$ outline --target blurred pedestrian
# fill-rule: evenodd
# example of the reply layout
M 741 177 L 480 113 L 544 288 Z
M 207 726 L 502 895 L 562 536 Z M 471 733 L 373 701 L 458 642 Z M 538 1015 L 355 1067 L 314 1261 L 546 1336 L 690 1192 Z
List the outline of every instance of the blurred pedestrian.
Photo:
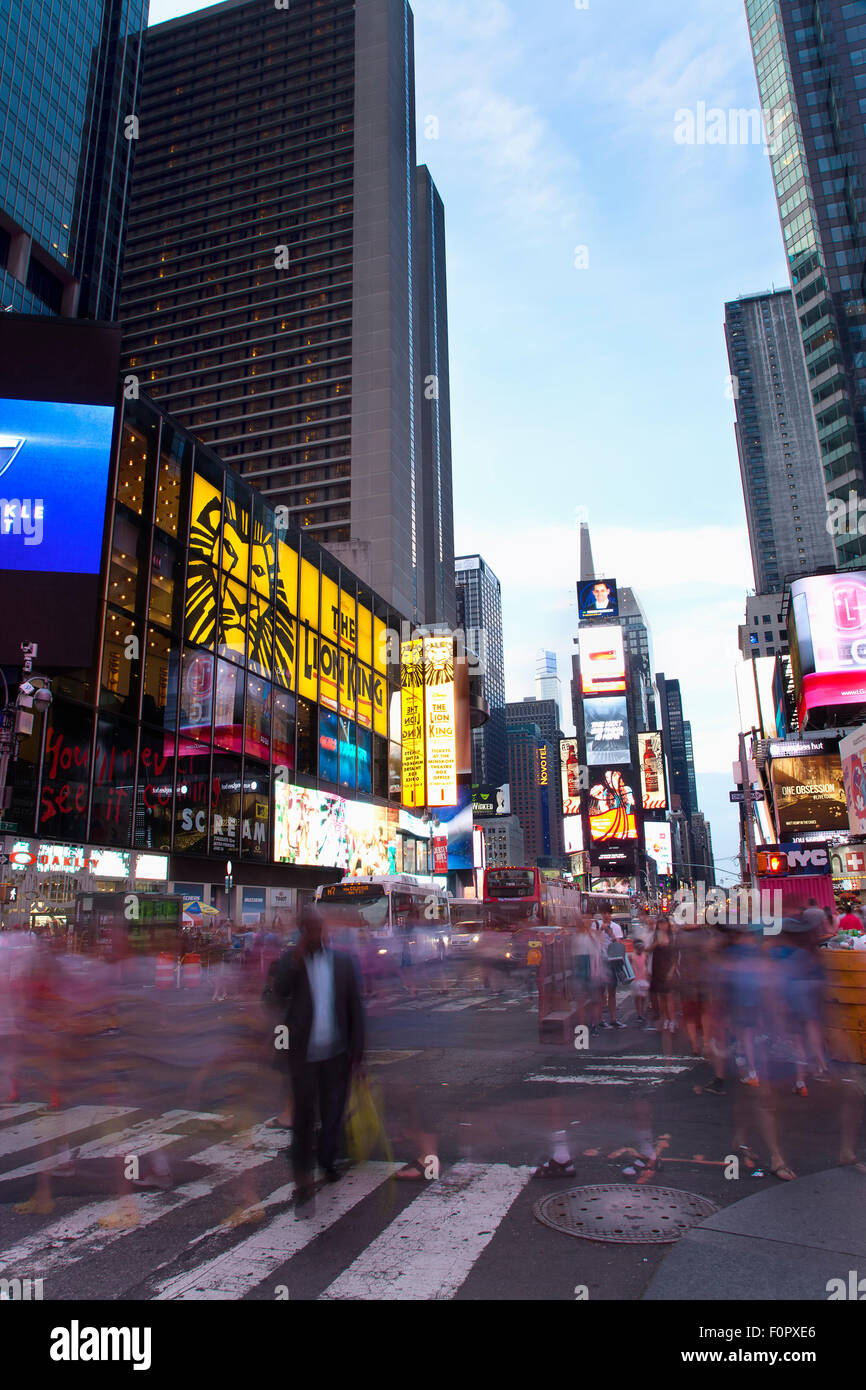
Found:
M 632 991 L 635 1008 L 637 1025 L 641 1027 L 646 1027 L 646 1015 L 647 1001 L 650 985 L 650 960 L 643 940 L 636 940 L 631 958 L 631 965 L 634 977 Z
M 357 971 L 351 958 L 329 948 L 325 920 L 317 907 L 305 907 L 300 918 L 300 942 L 295 951 L 278 962 L 273 981 L 274 996 L 285 1001 L 289 1067 L 294 1099 L 294 1124 L 291 1151 L 296 1186 L 295 1208 L 300 1215 L 311 1209 L 314 1192 L 313 1171 L 314 1126 L 318 1107 L 320 1122 L 317 1159 L 327 1181 L 336 1183 L 341 1175 L 337 1165 L 337 1155 L 351 1072 L 361 1066 L 364 1046 L 363 1008 Z
M 652 948 L 651 992 L 655 1000 L 661 1025 L 663 1052 L 669 1057 L 672 1051 L 673 1035 L 676 1030 L 676 998 L 678 953 L 673 940 L 672 927 L 667 918 L 661 917 L 657 919 Z

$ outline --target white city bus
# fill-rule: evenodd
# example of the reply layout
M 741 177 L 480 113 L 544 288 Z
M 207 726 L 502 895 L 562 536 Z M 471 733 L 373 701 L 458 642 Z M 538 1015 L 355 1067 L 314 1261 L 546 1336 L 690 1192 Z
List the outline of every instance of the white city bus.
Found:
M 378 957 L 382 965 L 397 967 L 441 958 L 449 949 L 451 932 L 449 898 L 445 889 L 433 879 L 407 874 L 355 876 L 335 884 L 321 885 L 316 888 L 316 902 L 326 909 L 329 935 L 334 944 L 356 950 L 362 958 Z

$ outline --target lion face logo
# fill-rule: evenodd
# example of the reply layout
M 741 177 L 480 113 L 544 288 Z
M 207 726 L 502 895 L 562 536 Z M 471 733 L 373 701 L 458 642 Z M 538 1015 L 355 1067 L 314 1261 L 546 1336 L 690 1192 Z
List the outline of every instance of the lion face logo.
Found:
M 295 623 L 289 611 L 281 574 L 274 585 L 276 543 L 271 519 L 250 518 L 250 509 L 227 496 L 224 517 L 220 492 L 195 474 L 186 597 L 186 641 L 212 649 L 246 663 L 257 673 L 269 677 L 275 666 L 284 681 L 293 679 L 295 664 Z M 281 543 L 280 549 L 296 554 Z

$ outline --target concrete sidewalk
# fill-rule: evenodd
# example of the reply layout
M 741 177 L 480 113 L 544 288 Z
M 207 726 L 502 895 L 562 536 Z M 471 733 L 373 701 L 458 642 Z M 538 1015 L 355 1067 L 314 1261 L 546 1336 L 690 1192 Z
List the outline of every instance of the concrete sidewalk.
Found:
M 866 1175 L 851 1168 L 837 1168 L 783 1183 L 771 1180 L 774 1185 L 732 1204 L 687 1233 L 672 1250 L 648 1286 L 643 1299 L 672 1301 L 727 1300 L 788 1300 L 827 1301 L 830 1279 L 842 1279 L 848 1290 L 850 1271 L 857 1271 L 853 1284 L 864 1281 L 860 1297 L 866 1300 Z

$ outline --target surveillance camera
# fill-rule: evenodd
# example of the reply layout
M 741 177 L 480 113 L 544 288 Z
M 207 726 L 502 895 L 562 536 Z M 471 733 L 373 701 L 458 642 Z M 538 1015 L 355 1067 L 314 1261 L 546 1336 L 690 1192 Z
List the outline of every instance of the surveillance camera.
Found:
M 52 694 L 49 688 L 42 688 L 35 691 L 34 699 L 36 706 L 42 709 L 46 709 L 52 703 Z

